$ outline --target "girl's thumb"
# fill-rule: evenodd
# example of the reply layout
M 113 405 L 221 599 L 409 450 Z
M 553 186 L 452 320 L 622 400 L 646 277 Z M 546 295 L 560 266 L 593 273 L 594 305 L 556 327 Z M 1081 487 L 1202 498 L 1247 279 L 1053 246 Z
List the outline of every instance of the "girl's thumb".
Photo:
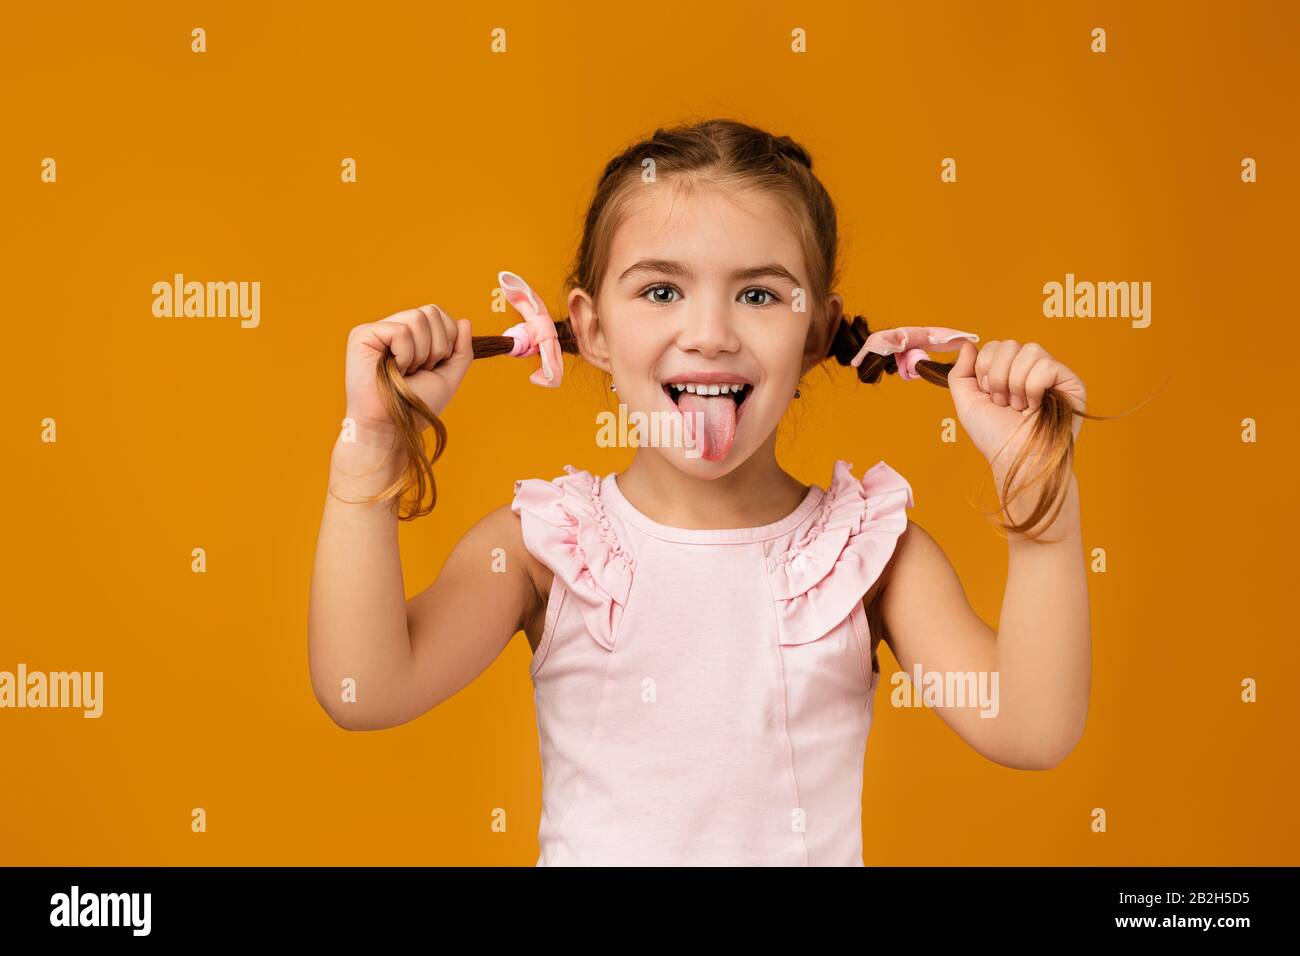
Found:
M 970 341 L 966 340 L 962 342 L 958 357 L 948 375 L 948 386 L 951 392 L 958 393 L 967 393 L 973 390 L 978 391 L 978 386 L 974 377 L 975 367 L 978 350 Z
M 431 374 L 441 381 L 447 390 L 447 400 L 458 389 L 473 359 L 471 322 L 467 319 L 456 320 L 457 333 L 452 352 L 439 361 L 431 370 Z
M 460 319 L 456 321 L 457 334 L 452 353 L 446 358 L 446 370 L 457 382 L 465 374 L 473 358 L 471 323 L 469 319 Z

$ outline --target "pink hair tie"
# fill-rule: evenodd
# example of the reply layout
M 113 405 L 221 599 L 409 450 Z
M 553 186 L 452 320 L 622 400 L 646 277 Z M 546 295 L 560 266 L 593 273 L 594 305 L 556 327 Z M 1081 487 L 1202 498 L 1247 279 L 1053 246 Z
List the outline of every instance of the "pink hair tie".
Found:
M 562 381 L 563 367 L 562 353 L 555 324 L 542 301 L 521 277 L 511 272 L 501 271 L 498 275 L 499 284 L 509 302 L 523 317 L 523 321 L 505 330 L 502 334 L 515 339 L 515 344 L 509 355 L 516 357 L 524 357 L 540 354 L 542 367 L 530 374 L 530 381 L 545 387 L 559 387 Z
M 974 334 L 943 327 L 928 327 L 904 326 L 871 333 L 861 349 L 850 363 L 854 367 L 858 367 L 868 352 L 883 355 L 895 354 L 900 377 L 905 380 L 917 379 L 921 377 L 916 370 L 917 362 L 930 359 L 923 346 L 940 346 L 957 339 L 964 339 L 976 343 L 980 340 Z M 960 346 L 952 346 L 938 351 L 952 351 Z

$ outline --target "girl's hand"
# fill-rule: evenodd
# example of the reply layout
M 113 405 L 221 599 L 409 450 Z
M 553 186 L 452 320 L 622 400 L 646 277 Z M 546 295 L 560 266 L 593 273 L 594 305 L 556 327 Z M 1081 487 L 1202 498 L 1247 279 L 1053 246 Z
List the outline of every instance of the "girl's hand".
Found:
M 1053 388 L 1065 395 L 1077 411 L 1086 411 L 1086 390 L 1081 379 L 1034 342 L 1022 346 L 1014 340 L 995 341 L 978 348 L 969 341 L 963 342 L 959 356 L 948 376 L 949 386 L 960 422 L 980 452 L 993 464 L 995 457 L 1006 464 L 1013 461 L 1027 440 L 1044 393 Z M 1073 418 L 1073 435 L 1076 441 L 1083 418 Z
M 392 423 L 376 385 L 378 364 L 388 349 L 393 352 L 398 369 L 404 373 L 407 383 L 435 414 L 441 414 L 463 378 L 472 360 L 471 322 L 467 319 L 453 321 L 440 307 L 431 304 L 397 313 L 377 322 L 356 326 L 350 332 L 346 351 L 345 376 L 347 404 L 347 416 L 361 423 L 390 427 Z

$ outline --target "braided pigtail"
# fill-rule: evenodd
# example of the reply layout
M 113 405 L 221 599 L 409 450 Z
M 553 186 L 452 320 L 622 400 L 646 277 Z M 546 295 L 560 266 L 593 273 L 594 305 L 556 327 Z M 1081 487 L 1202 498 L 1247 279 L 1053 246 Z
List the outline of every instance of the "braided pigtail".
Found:
M 1013 497 L 1007 497 L 1010 489 L 1028 461 L 1039 462 L 1038 473 L 1021 490 L 1042 487 L 1033 511 L 1021 522 L 1000 522 L 1003 530 L 1033 538 L 1037 534 L 1027 534 L 1051 511 L 1046 527 L 1054 521 L 1064 503 L 1064 492 L 1071 472 L 1073 453 L 1073 419 L 1075 415 L 1092 420 L 1102 420 L 1114 416 L 1099 416 L 1076 410 L 1068 398 L 1053 389 L 1045 392 L 1034 419 L 1032 431 L 1021 452 L 1009 468 L 1000 494 L 1001 512 L 1005 512 Z M 841 321 L 827 354 L 842 365 L 850 366 L 872 332 L 863 316 L 854 316 L 852 321 Z M 856 370 L 859 381 L 876 384 L 884 374 L 898 374 L 897 356 L 868 352 Z M 923 359 L 916 363 L 915 369 L 919 376 L 930 383 L 947 388 L 949 373 L 956 364 Z
M 399 520 L 411 520 L 429 514 L 435 506 L 437 498 L 433 467 L 447 446 L 447 428 L 408 384 L 390 349 L 377 364 L 377 388 L 396 430 L 394 450 L 406 460 L 403 472 L 388 488 L 366 501 L 371 502 L 396 499 L 399 506 L 410 491 L 410 509 L 398 512 Z M 510 354 L 517 342 L 510 336 L 472 336 L 472 358 L 477 359 Z M 576 355 L 579 349 L 568 317 L 555 323 L 561 351 Z M 435 442 L 432 454 L 428 454 L 423 437 L 424 430 L 431 426 L 435 432 Z M 427 506 L 423 504 L 427 492 L 430 497 Z

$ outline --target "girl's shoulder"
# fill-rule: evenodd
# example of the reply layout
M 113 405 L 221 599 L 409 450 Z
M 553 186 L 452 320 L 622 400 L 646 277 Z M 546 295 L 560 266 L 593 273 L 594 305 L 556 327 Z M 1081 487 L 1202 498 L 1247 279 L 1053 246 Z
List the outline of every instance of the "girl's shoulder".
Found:
M 800 643 L 817 639 L 846 618 L 871 593 L 883 575 L 908 524 L 907 509 L 915 506 L 912 488 L 905 478 L 882 459 L 857 478 L 852 463 L 837 459 L 819 508 L 785 549 L 769 558 L 769 575 L 778 610 L 778 622 L 782 643 Z
M 888 496 L 891 503 L 897 499 L 908 507 L 914 507 L 914 497 L 910 483 L 896 470 L 882 459 L 864 471 L 862 478 L 855 477 L 853 462 L 841 459 L 834 463 L 828 494 L 842 503 L 847 502 L 861 502 L 865 505 L 871 497 Z
M 524 549 L 550 572 L 552 582 L 557 576 L 569 590 L 579 595 L 582 610 L 597 640 L 612 647 L 611 608 L 626 605 L 636 564 L 613 525 L 602 498 L 602 478 L 566 464 L 563 475 L 551 480 L 523 479 L 515 482 L 511 510 L 518 516 Z
M 490 510 L 467 533 L 467 537 L 471 534 L 494 551 L 499 548 L 507 561 L 525 569 L 535 591 L 544 597 L 550 585 L 550 570 L 529 553 L 521 521 L 516 512 L 512 503 L 504 503 Z
M 525 541 L 535 540 L 539 545 L 569 537 L 565 534 L 546 533 L 549 528 L 563 532 L 576 531 L 583 526 L 603 519 L 603 508 L 598 500 L 601 484 L 601 477 L 567 464 L 563 474 L 553 479 L 528 478 L 515 481 L 510 509 L 519 517 Z
M 914 493 L 910 484 L 902 475 L 883 460 L 866 469 L 859 479 L 852 462 L 838 459 L 833 466 L 830 480 L 824 487 L 820 505 L 806 521 L 782 559 L 788 561 L 807 553 L 815 544 L 824 551 L 827 558 L 833 557 L 844 545 L 866 533 L 902 531 L 908 520 L 906 510 L 915 507 Z

